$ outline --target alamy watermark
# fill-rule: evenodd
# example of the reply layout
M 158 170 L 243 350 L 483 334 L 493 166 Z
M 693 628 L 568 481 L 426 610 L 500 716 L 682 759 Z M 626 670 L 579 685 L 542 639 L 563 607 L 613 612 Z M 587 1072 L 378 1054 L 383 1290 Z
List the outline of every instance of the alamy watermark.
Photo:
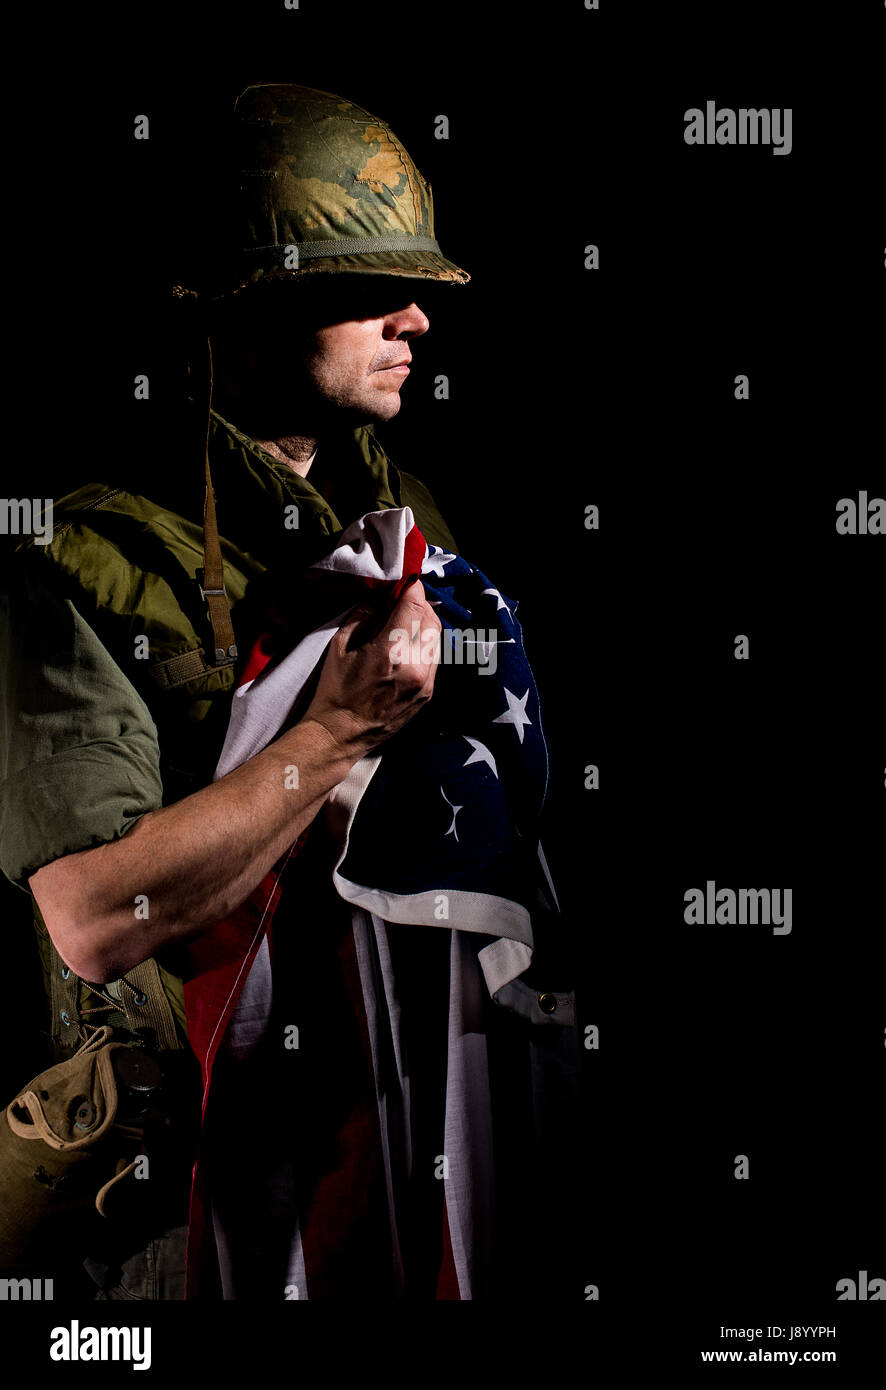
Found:
M 419 620 L 412 621 L 411 633 L 405 628 L 395 628 L 389 632 L 388 639 L 392 646 L 390 658 L 394 664 L 413 664 L 476 665 L 481 674 L 494 674 L 497 669 L 497 647 L 501 641 L 511 645 L 515 639 L 498 639 L 496 629 L 422 629 Z
M 866 490 L 860 490 L 857 495 L 857 499 L 849 497 L 839 499 L 836 505 L 836 533 L 841 534 L 867 534 L 886 535 L 886 498 L 869 496 Z
M 22 1277 L 0 1279 L 0 1301 L 53 1301 L 53 1278 L 38 1278 Z
M 33 535 L 37 545 L 48 545 L 53 540 L 53 499 L 16 499 L 0 498 L 0 535 Z
M 684 920 L 689 925 L 772 925 L 773 934 L 786 935 L 792 932 L 792 889 L 717 888 L 715 881 L 707 881 L 705 889 L 691 888 L 684 893 Z
M 82 1326 L 75 1318 L 68 1327 L 58 1326 L 52 1329 L 49 1352 L 50 1359 L 57 1362 L 98 1361 L 131 1361 L 133 1371 L 149 1370 L 151 1366 L 151 1327 Z
M 718 108 L 715 101 L 707 101 L 704 109 L 690 108 L 684 112 L 684 141 L 691 145 L 770 145 L 774 155 L 788 155 L 792 149 L 792 108 L 755 109 L 743 108 Z

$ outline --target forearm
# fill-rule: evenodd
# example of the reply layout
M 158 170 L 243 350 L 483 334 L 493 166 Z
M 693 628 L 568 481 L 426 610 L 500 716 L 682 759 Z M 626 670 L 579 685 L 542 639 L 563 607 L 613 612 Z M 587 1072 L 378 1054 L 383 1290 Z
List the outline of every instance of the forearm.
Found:
M 57 949 L 76 974 L 97 981 L 114 978 L 155 953 L 160 947 L 198 934 L 241 904 L 273 865 L 314 818 L 331 789 L 343 780 L 359 754 L 346 754 L 322 725 L 307 718 L 231 773 L 180 802 L 143 816 L 129 833 L 117 841 L 55 861 L 31 877 L 30 884 Z

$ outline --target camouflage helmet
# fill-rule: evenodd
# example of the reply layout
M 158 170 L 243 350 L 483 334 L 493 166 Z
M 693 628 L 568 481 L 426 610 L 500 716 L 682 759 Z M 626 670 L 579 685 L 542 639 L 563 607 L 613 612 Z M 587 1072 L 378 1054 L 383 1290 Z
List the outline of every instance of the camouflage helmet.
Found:
M 358 105 L 336 95 L 298 85 L 263 84 L 247 87 L 234 104 L 234 118 L 239 196 L 232 234 L 236 248 L 234 264 L 227 257 L 210 277 L 219 297 L 267 280 L 294 279 L 321 272 L 393 275 L 464 284 L 470 275 L 442 255 L 434 234 L 432 190 L 390 127 Z

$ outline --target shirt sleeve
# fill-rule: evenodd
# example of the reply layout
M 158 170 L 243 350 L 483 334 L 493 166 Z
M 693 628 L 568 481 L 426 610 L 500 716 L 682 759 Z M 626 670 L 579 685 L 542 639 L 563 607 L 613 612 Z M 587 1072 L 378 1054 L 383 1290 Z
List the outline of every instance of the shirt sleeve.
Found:
M 27 877 L 57 858 L 116 840 L 129 831 L 141 816 L 163 805 L 157 730 L 145 703 L 72 602 L 57 592 L 20 551 L 0 603 L 0 868 L 12 883 L 28 892 Z

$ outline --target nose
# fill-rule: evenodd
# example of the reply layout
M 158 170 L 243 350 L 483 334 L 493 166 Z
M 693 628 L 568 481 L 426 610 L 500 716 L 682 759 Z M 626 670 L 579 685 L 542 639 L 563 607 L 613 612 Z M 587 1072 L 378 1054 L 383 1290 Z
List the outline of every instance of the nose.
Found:
M 384 338 L 390 340 L 407 340 L 421 335 L 428 331 L 430 321 L 416 303 L 412 303 L 405 308 L 386 315 L 383 333 Z

